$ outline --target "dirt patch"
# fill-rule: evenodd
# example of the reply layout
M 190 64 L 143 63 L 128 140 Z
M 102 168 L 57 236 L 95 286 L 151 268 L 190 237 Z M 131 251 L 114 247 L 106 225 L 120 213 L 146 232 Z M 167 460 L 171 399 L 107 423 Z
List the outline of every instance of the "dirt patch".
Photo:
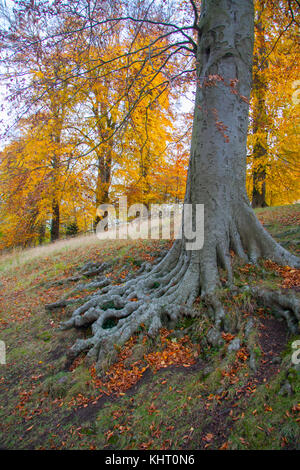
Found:
M 184 381 L 184 375 L 194 373 L 202 369 L 205 365 L 203 361 L 199 360 L 194 364 L 189 367 L 177 366 L 171 366 L 161 369 L 154 373 L 151 369 L 147 369 L 139 381 L 129 389 L 127 390 L 126 395 L 130 397 L 136 394 L 142 385 L 147 384 L 151 384 L 157 378 L 161 378 L 167 375 L 174 374 L 178 375 L 178 385 Z M 75 408 L 64 420 L 62 424 L 66 424 L 72 422 L 75 420 L 81 423 L 89 421 L 89 422 L 93 421 L 101 408 L 108 402 L 114 402 L 118 400 L 118 395 L 102 396 L 96 403 L 89 403 L 88 406 Z
M 280 355 L 285 348 L 287 342 L 288 336 L 288 332 L 286 324 L 283 320 L 278 320 L 274 318 L 263 318 L 260 322 L 259 342 L 263 353 L 263 359 L 261 362 L 260 367 L 258 371 L 258 375 L 263 374 L 265 378 L 272 376 L 279 367 L 271 363 L 272 359 L 276 356 Z
M 58 347 L 55 349 L 50 350 L 48 356 L 49 362 L 55 361 L 59 359 L 66 354 L 66 347 Z
M 235 416 L 243 411 L 243 405 L 242 400 L 250 397 L 256 387 L 264 383 L 268 383 L 271 377 L 280 372 L 280 366 L 272 361 L 275 357 L 279 356 L 285 349 L 288 337 L 288 331 L 285 322 L 272 318 L 261 318 L 259 326 L 259 344 L 262 351 L 262 356 L 256 372 L 251 377 L 246 384 L 237 390 L 235 396 L 229 400 L 225 396 L 224 401 L 221 405 L 214 406 L 211 411 L 206 409 L 204 403 L 191 418 L 191 423 L 203 420 L 203 416 L 207 419 L 208 423 L 202 430 L 197 448 L 202 449 L 212 448 L 218 449 L 227 441 L 234 424 Z M 182 449 L 189 449 L 191 440 L 186 442 Z

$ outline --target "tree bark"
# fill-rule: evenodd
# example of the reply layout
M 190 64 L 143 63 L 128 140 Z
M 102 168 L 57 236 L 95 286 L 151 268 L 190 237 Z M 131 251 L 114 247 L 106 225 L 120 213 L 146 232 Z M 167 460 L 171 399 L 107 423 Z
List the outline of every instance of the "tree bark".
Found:
M 111 144 L 106 155 L 100 154 L 98 156 L 97 176 L 96 191 L 96 208 L 98 208 L 101 204 L 105 204 L 109 202 L 109 192 L 111 180 L 111 170 L 112 158 L 111 154 L 112 150 L 112 144 Z M 103 215 L 103 217 L 97 214 L 95 218 L 94 225 L 94 229 L 96 230 L 97 225 L 107 214 Z
M 268 65 L 266 58 L 265 31 L 263 23 L 261 19 L 265 6 L 265 0 L 259 0 L 258 5 L 256 31 L 258 46 L 257 52 L 254 56 L 253 98 L 254 103 L 253 116 L 253 134 L 256 138 L 253 148 L 253 165 L 254 165 L 252 177 L 252 208 L 258 208 L 267 207 L 266 198 L 266 168 L 264 160 L 268 153 L 267 134 L 267 116 L 265 98 L 266 100 L 267 83 L 265 75 L 265 71 Z
M 251 0 L 238 1 L 234 0 L 205 0 L 203 4 L 201 17 L 197 59 L 198 67 L 198 78 L 190 161 L 185 202 L 195 204 L 205 204 L 205 219 L 204 226 L 205 238 L 203 250 L 191 252 L 191 262 L 199 273 L 202 296 L 214 291 L 218 282 L 218 265 L 224 267 L 231 279 L 230 247 L 241 257 L 255 262 L 261 255 L 281 263 L 295 263 L 294 258 L 279 246 L 262 227 L 251 208 L 245 189 L 246 165 L 246 150 L 250 91 L 251 91 L 254 17 L 253 4 Z
M 42 245 L 44 243 L 46 232 L 46 224 L 45 222 L 41 222 L 39 226 L 39 228 L 38 232 L 39 236 L 38 240 L 40 245 Z
M 56 127 L 53 132 L 52 139 L 58 148 L 55 149 L 52 159 L 52 167 L 53 171 L 52 178 L 52 188 L 53 192 L 52 199 L 52 216 L 50 232 L 50 237 L 51 243 L 59 239 L 60 231 L 60 202 L 59 198 L 60 186 L 60 180 L 61 164 L 59 154 L 59 148 L 61 140 L 62 124 L 63 120 L 62 116 L 59 116 L 59 110 L 54 107 L 53 114 L 56 123 Z
M 59 203 L 54 201 L 52 207 L 52 214 L 51 227 L 50 232 L 51 242 L 53 242 L 59 239 L 60 218 L 60 208 Z
M 106 151 L 101 146 L 97 152 L 97 170 L 96 193 L 96 210 L 101 204 L 105 204 L 109 202 L 109 192 L 111 181 L 112 152 L 113 148 L 113 141 L 111 138 L 107 144 Z M 106 125 L 104 128 L 101 119 L 101 115 L 105 115 L 106 111 L 101 106 L 99 102 L 98 96 L 95 96 L 96 100 L 92 107 L 94 116 L 96 120 L 98 137 L 100 141 L 105 140 L 108 136 L 110 131 L 107 129 L 114 129 L 115 124 L 110 117 L 106 116 Z M 96 230 L 97 224 L 101 221 L 102 217 L 97 214 L 94 221 L 94 230 Z

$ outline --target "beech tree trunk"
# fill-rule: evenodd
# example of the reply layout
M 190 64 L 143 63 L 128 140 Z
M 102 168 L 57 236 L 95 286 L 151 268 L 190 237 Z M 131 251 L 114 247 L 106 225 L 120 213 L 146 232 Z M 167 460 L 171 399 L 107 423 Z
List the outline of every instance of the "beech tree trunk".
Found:
M 251 208 L 246 192 L 246 149 L 249 105 L 252 77 L 252 68 L 254 19 L 253 0 L 205 0 L 202 4 L 197 62 L 198 68 L 198 78 L 190 161 L 185 202 L 205 205 L 205 238 L 203 250 L 191 252 L 191 262 L 196 266 L 201 266 L 201 269 L 195 269 L 200 275 L 199 285 L 203 294 L 215 290 L 218 278 L 218 265 L 224 266 L 231 278 L 230 247 L 241 257 L 255 262 L 260 255 L 271 258 L 281 263 L 292 262 L 292 256 L 278 245 L 273 240 L 260 224 Z

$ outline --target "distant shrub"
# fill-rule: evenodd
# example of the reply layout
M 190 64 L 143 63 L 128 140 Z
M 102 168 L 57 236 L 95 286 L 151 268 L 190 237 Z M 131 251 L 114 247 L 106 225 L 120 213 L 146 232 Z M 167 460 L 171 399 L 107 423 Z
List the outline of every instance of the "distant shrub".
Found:
M 69 223 L 66 227 L 66 236 L 74 236 L 78 234 L 79 230 L 78 226 L 76 222 L 71 222 L 73 223 Z

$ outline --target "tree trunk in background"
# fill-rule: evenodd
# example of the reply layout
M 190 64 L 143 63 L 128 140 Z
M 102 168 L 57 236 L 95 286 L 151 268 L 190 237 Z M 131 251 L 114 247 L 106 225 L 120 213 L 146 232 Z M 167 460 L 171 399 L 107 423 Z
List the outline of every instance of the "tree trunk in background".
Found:
M 62 124 L 63 120 L 57 116 L 58 111 L 56 109 L 53 113 L 54 117 L 55 115 L 56 127 L 55 131 L 52 136 L 53 141 L 57 146 L 57 147 L 52 158 L 52 166 L 53 170 L 52 181 L 52 187 L 53 191 L 52 200 L 52 217 L 51 224 L 50 235 L 51 243 L 59 239 L 60 219 L 60 198 L 59 196 L 61 188 L 60 186 L 61 182 L 60 176 L 61 168 L 61 164 L 59 154 L 60 150 L 59 148 L 61 140 Z
M 111 157 L 110 153 L 106 157 L 99 155 L 98 158 L 98 166 L 97 170 L 98 170 L 96 190 L 96 203 L 97 207 L 103 203 L 107 203 L 109 198 L 109 193 L 111 178 Z
M 50 234 L 51 238 L 51 242 L 53 242 L 59 239 L 60 216 L 60 208 L 59 203 L 55 202 L 54 201 L 52 208 L 52 216 Z
M 112 155 L 114 142 L 111 138 L 107 143 L 107 148 L 105 152 L 101 146 L 96 152 L 97 154 L 97 169 L 96 194 L 95 202 L 96 204 L 96 211 L 101 204 L 105 204 L 109 202 L 109 192 L 111 181 L 111 177 Z M 111 117 L 106 116 L 106 129 L 104 128 L 101 120 L 101 116 L 105 116 L 106 112 L 105 107 L 103 107 L 99 101 L 99 96 L 95 96 L 96 101 L 92 107 L 93 113 L 96 120 L 96 126 L 99 140 L 102 141 L 107 139 L 110 133 L 107 129 L 114 130 L 115 125 Z M 97 213 L 94 222 L 94 230 L 96 230 L 97 225 L 104 216 Z
M 46 223 L 41 223 L 39 227 L 39 244 L 42 245 L 45 239 L 46 231 Z
M 253 94 L 254 107 L 253 112 L 253 133 L 256 138 L 253 149 L 253 160 L 252 189 L 252 208 L 261 208 L 267 206 L 266 199 L 266 168 L 264 160 L 268 154 L 267 133 L 267 118 L 265 98 L 268 85 L 265 72 L 268 66 L 266 58 L 265 33 L 264 25 L 261 19 L 265 6 L 265 0 L 259 0 L 258 5 L 256 28 L 256 35 L 258 44 L 258 48 L 254 58 Z
M 109 192 L 111 180 L 111 167 L 112 161 L 111 152 L 112 150 L 110 146 L 107 156 L 99 154 L 98 159 L 97 171 L 98 171 L 97 177 L 96 190 L 96 208 L 98 208 L 101 204 L 105 204 L 109 202 Z M 94 229 L 96 229 L 97 224 L 102 220 L 103 216 L 97 214 L 94 223 Z

